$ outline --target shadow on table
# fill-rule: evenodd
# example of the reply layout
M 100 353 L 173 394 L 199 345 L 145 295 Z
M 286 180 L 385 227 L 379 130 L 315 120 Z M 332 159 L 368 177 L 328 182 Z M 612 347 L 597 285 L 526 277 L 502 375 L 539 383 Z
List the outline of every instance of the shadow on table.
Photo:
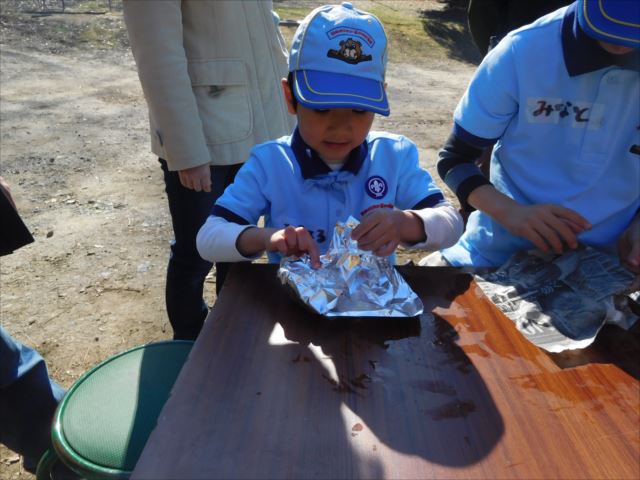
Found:
M 640 355 L 640 320 L 636 322 L 628 331 L 614 325 L 605 325 L 598 334 L 592 345 L 584 349 L 567 351 L 559 353 L 548 353 L 549 358 L 559 367 L 563 369 L 573 368 L 592 363 L 609 364 L 614 364 L 636 380 L 640 379 L 640 363 L 638 359 Z
M 368 453 L 356 468 L 362 469 L 354 476 L 381 477 L 386 474 L 376 462 L 376 453 L 381 451 L 380 442 L 392 450 L 405 455 L 414 455 L 439 464 L 458 467 L 476 463 L 489 454 L 504 433 L 503 421 L 481 377 L 468 357 L 456 343 L 459 333 L 445 320 L 428 312 L 414 318 L 328 318 L 317 315 L 283 315 L 281 323 L 286 339 L 299 345 L 287 345 L 292 351 L 292 362 L 305 369 L 310 365 L 324 378 L 322 395 L 311 395 L 308 401 L 315 402 L 314 398 L 333 398 L 332 405 L 310 406 L 328 412 L 322 429 L 333 431 L 332 437 L 361 453 Z M 424 299 L 427 295 L 439 305 L 445 305 L 469 287 L 471 276 L 459 273 L 449 274 L 454 278 L 439 278 L 432 282 L 413 282 L 416 293 Z M 293 391 L 301 386 L 281 385 Z M 326 389 L 332 390 L 334 396 L 326 395 Z

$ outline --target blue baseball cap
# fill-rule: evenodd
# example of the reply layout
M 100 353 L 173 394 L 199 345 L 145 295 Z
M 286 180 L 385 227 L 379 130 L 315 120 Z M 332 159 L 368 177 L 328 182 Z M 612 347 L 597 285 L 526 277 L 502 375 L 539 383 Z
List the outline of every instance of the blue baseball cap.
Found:
M 640 47 L 640 1 L 636 0 L 578 0 L 577 8 L 579 25 L 585 33 L 592 37 L 605 42 L 636 48 Z
M 345 2 L 340 5 L 327 5 L 313 10 L 301 23 L 294 36 L 289 58 L 289 71 L 294 74 L 293 92 L 299 103 L 308 108 L 318 109 L 349 108 L 371 111 L 386 116 L 390 114 L 388 102 L 384 87 L 385 70 L 387 61 L 387 38 L 383 26 L 374 15 L 354 8 L 352 4 Z

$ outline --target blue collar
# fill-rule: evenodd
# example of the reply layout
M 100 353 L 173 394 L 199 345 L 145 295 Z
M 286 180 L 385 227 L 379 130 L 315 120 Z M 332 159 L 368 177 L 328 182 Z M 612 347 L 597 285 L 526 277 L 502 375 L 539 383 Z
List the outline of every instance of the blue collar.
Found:
M 301 170 L 302 178 L 307 179 L 320 175 L 325 175 L 332 172 L 331 168 L 320 158 L 316 151 L 307 145 L 300 135 L 297 126 L 291 138 L 291 146 Z M 347 160 L 339 171 L 347 171 L 353 173 L 354 175 L 358 173 L 364 161 L 368 154 L 368 146 L 366 140 L 362 144 L 351 151 Z
M 630 69 L 638 69 L 640 56 L 637 51 L 626 55 L 612 55 L 601 48 L 596 40 L 586 34 L 579 26 L 576 11 L 577 6 L 575 2 L 566 9 L 562 25 L 562 43 L 564 60 L 569 76 L 576 76 L 612 66 L 617 66 Z

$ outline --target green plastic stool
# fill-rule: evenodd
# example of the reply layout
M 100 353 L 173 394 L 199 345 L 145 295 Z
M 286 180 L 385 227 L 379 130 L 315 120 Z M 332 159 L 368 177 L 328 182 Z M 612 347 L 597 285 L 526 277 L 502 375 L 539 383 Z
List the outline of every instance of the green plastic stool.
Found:
M 41 458 L 36 475 L 36 479 L 49 479 L 57 461 L 56 456 L 67 466 L 85 479 L 123 479 L 129 477 L 156 423 L 161 410 L 192 347 L 193 342 L 176 340 L 153 343 L 139 346 L 109 358 L 83 375 L 69 390 L 62 400 L 55 413 L 52 431 L 52 440 L 55 453 L 49 451 Z

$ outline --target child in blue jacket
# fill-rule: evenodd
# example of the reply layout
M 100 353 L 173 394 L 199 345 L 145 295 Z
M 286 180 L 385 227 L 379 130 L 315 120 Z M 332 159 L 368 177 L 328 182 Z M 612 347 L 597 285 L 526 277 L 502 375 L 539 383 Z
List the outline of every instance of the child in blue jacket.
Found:
M 510 33 L 485 57 L 455 111 L 453 132 L 441 152 L 438 167 L 439 175 L 457 195 L 463 207 L 472 210 L 465 232 L 457 244 L 441 252 L 447 263 L 457 266 L 500 266 L 516 252 L 533 248 L 560 253 L 577 247 L 578 243 L 618 253 L 622 263 L 634 272 L 640 272 L 640 77 L 639 69 L 640 25 L 640 2 L 613 0 L 579 0 L 574 3 Z M 494 143 L 490 181 L 473 164 L 483 149 Z M 422 260 L 421 264 L 436 265 L 436 254 Z
M 288 111 L 297 116 L 298 124 L 292 135 L 256 146 L 233 182 L 215 204 L 211 214 L 197 236 L 197 246 L 202 257 L 211 261 L 245 261 L 257 258 L 266 250 L 271 262 L 278 262 L 282 256 L 309 253 L 313 265 L 319 266 L 319 256 L 327 249 L 336 223 L 352 216 L 361 222 L 352 235 L 361 249 L 383 256 L 391 256 L 399 245 L 435 251 L 455 243 L 462 231 L 462 221 L 457 211 L 447 201 L 428 173 L 420 168 L 417 147 L 402 135 L 370 131 L 375 113 L 387 116 L 390 112 L 384 82 L 387 53 L 387 40 L 383 27 L 375 16 L 356 9 L 348 3 L 317 8 L 303 21 L 295 34 L 289 58 L 289 78 L 282 81 Z M 264 216 L 264 227 L 256 227 L 260 216 Z

